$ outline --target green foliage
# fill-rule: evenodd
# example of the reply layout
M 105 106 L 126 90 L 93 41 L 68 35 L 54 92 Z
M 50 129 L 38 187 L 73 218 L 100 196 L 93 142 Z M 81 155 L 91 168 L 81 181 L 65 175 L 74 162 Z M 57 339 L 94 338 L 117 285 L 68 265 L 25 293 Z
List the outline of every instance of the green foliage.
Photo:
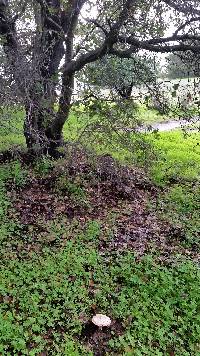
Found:
M 116 91 L 122 98 L 129 98 L 131 94 L 133 86 L 142 85 L 147 83 L 151 83 L 155 82 L 156 76 L 156 72 L 155 67 L 154 58 L 150 58 L 143 56 L 135 56 L 132 58 L 125 58 L 121 59 L 114 56 L 106 56 L 98 61 L 87 65 L 82 71 L 79 75 L 78 79 L 86 84 Z
M 85 272 L 85 264 L 93 266 L 96 260 L 96 253 L 90 249 L 84 249 L 80 246 L 74 247 L 74 243 L 68 243 L 64 251 L 60 254 L 53 255 L 49 251 L 45 258 L 38 260 L 37 256 L 33 257 L 31 262 L 25 261 L 22 263 L 19 261 L 14 261 L 8 266 L 9 270 L 5 269 L 5 274 L 1 275 L 1 296 L 6 299 L 1 308 L 2 313 L 1 328 L 4 330 L 1 341 L 1 345 L 2 349 L 7 350 L 8 345 L 15 351 L 26 353 L 26 343 L 32 341 L 36 346 L 33 348 L 41 351 L 47 343 L 43 337 L 48 330 L 52 329 L 54 338 L 54 333 L 57 334 L 58 340 L 62 342 L 62 333 L 58 332 L 59 328 L 64 328 L 69 330 L 73 334 L 80 331 L 81 325 L 78 316 L 81 311 L 88 310 L 90 303 L 87 290 L 83 285 L 88 283 L 89 273 Z M 11 313 L 10 308 L 15 308 L 15 304 L 18 309 L 17 313 Z M 7 301 L 9 297 L 14 301 L 10 303 Z M 70 278 L 74 279 L 74 283 L 70 283 Z
M 27 170 L 23 169 L 20 162 L 18 161 L 13 161 L 8 165 L 9 173 L 9 177 L 8 182 L 10 181 L 18 188 L 22 187 L 26 184 L 27 180 L 28 173 Z
M 0 135 L 0 151 L 5 151 L 11 148 L 12 146 L 12 149 L 18 148 L 20 146 L 24 147 L 25 145 L 25 139 L 23 135 L 23 125 L 24 111 L 21 109 L 11 110 L 8 108 L 7 108 L 0 113 L 1 120 Z
M 199 350 L 198 337 L 200 322 L 198 314 L 199 298 L 196 293 L 196 288 L 199 288 L 199 270 L 191 264 L 184 264 L 170 268 L 157 265 L 150 259 L 144 260 L 137 264 L 133 264 L 133 258 L 130 253 L 128 256 L 122 257 L 114 271 L 116 280 L 120 281 L 121 288 L 118 297 L 118 301 L 114 306 L 114 312 L 116 316 L 120 316 L 124 320 L 127 330 L 124 335 L 115 340 L 114 344 L 126 350 L 127 346 L 131 349 L 130 354 L 137 355 L 145 354 L 150 355 L 165 355 L 173 351 L 178 355 L 190 353 L 197 355 Z M 129 323 L 126 320 L 131 316 Z M 191 315 L 194 320 L 190 319 Z
M 110 154 L 115 158 L 126 163 L 140 162 L 140 164 L 148 164 L 154 155 L 151 136 L 149 134 L 139 133 L 134 129 L 141 124 L 142 118 L 147 121 L 153 121 L 159 116 L 153 109 L 148 115 L 145 111 L 144 106 L 137 106 L 133 101 L 116 102 L 112 102 L 104 100 L 97 100 L 94 98 L 90 98 L 85 103 L 74 108 L 74 112 L 76 115 L 71 116 L 64 129 L 64 137 L 68 140 L 78 141 L 79 142 L 89 149 L 92 150 L 98 154 Z M 132 128 L 132 130 L 126 130 L 126 128 Z
M 10 244 L 9 238 L 14 234 L 17 244 L 18 242 L 17 237 L 21 236 L 21 227 L 19 223 L 13 218 L 9 218 L 7 214 L 9 208 L 11 213 L 12 205 L 9 198 L 7 192 L 7 188 L 8 184 L 12 188 L 17 189 L 22 187 L 26 184 L 27 180 L 27 174 L 28 174 L 26 170 L 22 169 L 20 162 L 16 161 L 11 162 L 11 163 L 0 166 L 0 241 L 1 247 L 0 252 L 1 258 L 2 258 L 7 247 L 9 250 Z
M 74 201 L 81 202 L 87 201 L 87 196 L 83 186 L 82 185 L 78 180 L 74 181 L 70 181 L 69 178 L 64 175 L 61 175 L 57 180 L 55 184 L 56 193 L 57 192 L 63 194 L 69 194 L 72 198 Z
M 175 211 L 179 213 L 186 214 L 186 215 L 197 209 L 198 211 L 200 208 L 200 188 L 197 186 L 190 187 L 188 186 L 184 186 L 176 185 L 169 189 L 167 196 L 167 197 L 173 206 L 172 209 L 175 213 Z
M 17 187 L 22 187 L 26 184 L 28 172 L 24 169 L 22 167 L 20 162 L 18 161 L 12 161 L 11 163 L 3 165 L 0 168 L 0 181 L 3 183 L 9 184 L 13 184 Z
M 32 226 L 28 226 L 28 232 L 13 213 L 11 207 L 6 188 L 20 189 L 26 184 L 28 173 L 17 160 L 0 166 L 0 240 L 1 244 L 0 281 L 0 355 L 38 355 L 44 353 L 55 355 L 93 355 L 91 345 L 91 351 L 86 347 L 83 333 L 95 312 L 106 313 L 120 328 L 120 337 L 113 327 L 109 343 L 111 355 L 190 355 L 198 356 L 200 352 L 199 336 L 200 332 L 200 320 L 199 316 L 200 304 L 199 290 L 200 286 L 200 273 L 198 265 L 187 260 L 180 262 L 180 257 L 174 256 L 173 265 L 161 265 L 151 256 L 137 260 L 133 253 L 98 249 L 102 242 L 101 237 L 115 238 L 115 226 L 113 221 L 109 231 L 101 228 L 105 223 L 89 219 L 84 229 L 79 221 L 74 221 L 70 224 L 62 216 L 45 223 L 45 231 L 40 232 L 36 231 L 36 236 L 31 236 Z M 200 208 L 198 183 L 200 170 L 199 134 L 193 134 L 185 138 L 180 131 L 150 135 L 122 133 L 124 141 L 120 141 L 118 133 L 110 134 L 111 130 L 95 133 L 90 146 L 98 152 L 112 154 L 121 161 L 132 163 L 134 159 L 142 164 L 147 163 L 153 180 L 158 186 L 166 187 L 159 198 L 159 203 L 156 208 L 162 218 L 172 223 L 174 228 L 179 227 L 177 238 L 182 246 L 199 249 L 199 222 Z M 58 194 L 68 195 L 79 204 L 87 198 L 83 182 L 80 178 L 72 180 L 61 174 L 57 179 L 55 187 Z M 36 163 L 35 171 L 37 175 L 44 176 L 50 174 L 54 162 L 44 159 Z M 88 121 L 93 117 L 93 123 L 100 122 L 100 116 L 91 114 L 98 111 L 99 103 L 92 102 Z M 29 250 L 35 239 L 45 241 L 40 250 Z M 88 123 L 84 112 L 85 122 L 79 122 L 78 130 Z M 70 120 L 73 125 L 79 121 L 74 115 Z M 77 133 L 72 129 L 73 140 L 77 140 Z M 51 249 L 47 242 L 53 242 Z M 174 237 L 169 235 L 170 243 Z M 119 112 L 114 106 L 113 111 Z M 169 183 L 173 185 L 166 188 Z M 129 142 L 129 146 L 123 144 Z
M 0 178 L 0 223 L 2 218 L 3 219 L 7 211 L 7 207 L 8 208 L 10 204 L 6 194 L 6 190 L 5 186 L 1 180 Z M 1 169 L 0 171 L 1 173 Z
M 87 111 L 85 105 L 81 104 L 72 108 L 69 118 L 66 123 L 64 127 L 64 137 L 66 140 L 75 141 L 82 137 L 82 133 L 86 130 L 90 128 L 94 128 L 95 123 L 100 124 L 98 123 L 104 124 L 104 114 L 101 118 L 102 103 L 104 102 L 98 101 L 100 102 L 91 100 L 89 106 L 89 102 L 87 102 Z M 19 147 L 24 147 L 25 141 L 23 134 L 23 120 L 24 112 L 21 110 L 19 110 L 14 113 L 10 113 L 11 121 L 5 122 L 8 123 L 0 128 L 0 151 L 4 151 L 8 149 L 14 149 Z M 132 102 L 132 108 L 130 105 L 126 118 L 128 120 L 128 124 L 133 123 L 141 122 L 150 123 L 158 121 L 161 121 L 166 117 L 160 116 L 156 110 L 146 110 L 146 106 L 139 106 Z M 126 124 L 125 119 L 125 117 L 121 117 L 124 113 L 124 105 L 121 108 L 120 118 L 115 115 L 119 125 Z M 45 165 L 42 159 L 39 165 Z M 110 109 L 107 104 L 105 100 L 105 105 L 107 105 L 107 109 Z M 107 119 L 104 126 L 106 126 Z M 116 103 L 114 107 L 117 107 Z M 105 108 L 103 111 L 105 112 Z M 116 112 L 117 114 L 120 112 Z
M 48 157 L 43 157 L 39 159 L 38 159 L 35 164 L 34 167 L 34 172 L 39 175 L 44 176 L 48 174 L 51 170 L 53 166 L 53 160 Z
M 0 339 L 1 355 L 7 355 L 17 353 L 28 354 L 28 345 L 32 345 L 30 352 L 33 356 L 50 348 L 52 355 L 71 353 L 72 355 L 87 354 L 83 347 L 79 346 L 71 337 L 81 333 L 83 325 L 81 319 L 83 315 L 90 319 L 92 315 L 92 305 L 96 304 L 98 310 L 122 322 L 125 331 L 121 336 L 110 341 L 110 345 L 114 352 L 118 354 L 130 349 L 133 355 L 139 355 L 142 349 L 149 355 L 158 354 L 164 355 L 173 350 L 178 355 L 188 352 L 198 356 L 199 348 L 199 336 L 200 322 L 198 310 L 200 303 L 198 291 L 200 280 L 200 274 L 198 268 L 188 262 L 172 268 L 160 266 L 148 258 L 138 263 L 132 254 L 128 253 L 120 257 L 100 257 L 92 245 L 86 246 L 84 241 L 88 236 L 86 231 L 83 239 L 79 236 L 72 242 L 68 242 L 62 251 L 55 253 L 46 250 L 44 256 L 33 255 L 31 261 L 21 261 L 17 260 L 9 261 L 1 268 L 0 292 L 2 301 L 1 306 L 1 328 Z M 91 280 L 95 293 L 90 293 Z M 49 335 L 49 339 L 45 336 Z
M 57 350 L 60 349 L 60 353 L 57 353 L 57 355 L 74 356 L 91 356 L 94 354 L 88 350 L 86 352 L 86 350 L 82 345 L 77 342 L 76 342 L 71 338 L 68 336 L 67 335 L 65 342 L 63 342 L 63 347 L 62 345 L 57 348 Z
M 160 210 L 162 218 L 169 221 L 175 228 L 178 227 L 179 233 L 177 237 L 184 246 L 191 246 L 199 248 L 200 246 L 199 232 L 200 230 L 200 222 L 199 218 L 200 214 L 200 190 L 199 185 L 181 185 L 177 184 L 172 187 L 167 189 L 166 192 L 159 197 L 159 202 L 158 206 Z

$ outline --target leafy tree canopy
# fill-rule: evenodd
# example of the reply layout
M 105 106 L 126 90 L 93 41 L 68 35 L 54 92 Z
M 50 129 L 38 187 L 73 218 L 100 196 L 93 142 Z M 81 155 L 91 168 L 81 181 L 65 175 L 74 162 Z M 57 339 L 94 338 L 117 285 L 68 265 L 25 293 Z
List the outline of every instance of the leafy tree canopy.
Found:
M 123 98 L 129 98 L 131 94 L 133 86 L 142 85 L 149 83 L 153 83 L 156 79 L 156 75 L 155 62 L 154 58 L 147 58 L 144 56 L 135 56 L 131 58 L 119 58 L 111 55 L 105 57 L 98 61 L 87 65 L 84 69 L 80 74 L 78 78 L 87 85 L 97 86 L 106 89 L 114 90 L 117 94 Z

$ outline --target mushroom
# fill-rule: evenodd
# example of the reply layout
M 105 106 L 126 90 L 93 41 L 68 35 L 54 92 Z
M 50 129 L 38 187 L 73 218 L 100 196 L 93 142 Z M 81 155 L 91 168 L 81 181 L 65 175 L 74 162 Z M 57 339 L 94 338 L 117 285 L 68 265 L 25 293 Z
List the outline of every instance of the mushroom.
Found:
M 101 329 L 103 328 L 101 327 L 109 327 L 111 324 L 111 320 L 108 316 L 101 314 L 96 314 L 92 319 L 92 323 L 97 326 Z

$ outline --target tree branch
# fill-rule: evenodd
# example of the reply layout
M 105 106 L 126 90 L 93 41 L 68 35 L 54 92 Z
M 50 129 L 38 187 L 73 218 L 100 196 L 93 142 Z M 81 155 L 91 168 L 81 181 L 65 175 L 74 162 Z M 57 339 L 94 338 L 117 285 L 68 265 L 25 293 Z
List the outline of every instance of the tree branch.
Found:
M 110 52 L 110 48 L 111 44 L 110 45 L 109 40 L 106 40 L 103 45 L 100 47 L 85 54 L 83 54 L 77 58 L 78 59 L 72 61 L 66 65 L 65 66 L 64 71 L 69 74 L 72 74 L 82 69 L 86 64 L 96 61 L 96 60 L 101 58 L 105 55 Z
M 171 0 L 163 0 L 167 5 L 179 12 L 181 12 L 187 15 L 192 14 L 192 15 L 196 15 L 200 16 L 200 10 L 196 9 L 191 5 L 184 4 L 184 5 L 177 4 L 175 1 Z M 185 2 L 187 3 L 186 0 Z
M 129 12 L 131 8 L 136 2 L 136 0 L 127 0 L 124 4 L 124 5 L 118 17 L 118 18 L 115 22 L 111 27 L 109 33 L 106 33 L 106 36 L 104 41 L 101 46 L 100 46 L 96 49 L 88 52 L 88 53 L 80 55 L 77 59 L 65 64 L 64 69 L 64 73 L 66 73 L 66 75 L 70 75 L 75 72 L 81 70 L 85 65 L 103 57 L 105 55 L 109 53 L 114 44 L 118 41 L 119 33 L 119 32 L 121 28 L 128 16 Z
M 103 33 L 107 36 L 108 35 L 108 31 L 96 20 L 94 19 L 85 18 L 82 16 L 84 20 L 95 25 L 96 27 L 101 29 Z
M 62 12 L 62 27 L 65 33 L 66 34 L 68 35 L 74 32 L 76 25 L 77 25 L 78 17 L 83 6 L 86 2 L 88 0 L 72 0 L 68 9 Z
M 174 33 L 173 36 L 174 36 L 178 35 L 179 32 L 192 23 L 199 21 L 200 21 L 200 17 L 194 17 L 196 18 L 191 18 L 191 19 L 187 21 L 179 27 L 178 28 Z
M 124 44 L 136 45 L 139 46 L 141 45 L 143 46 L 145 45 L 149 45 L 164 44 L 169 42 L 192 41 L 200 41 L 200 36 L 196 35 L 183 34 L 183 35 L 174 35 L 167 37 L 163 37 L 153 38 L 145 41 L 141 41 L 132 36 L 128 37 L 119 36 L 118 41 Z
M 111 49 L 110 53 L 117 55 L 119 55 L 122 59 L 125 55 L 126 58 L 130 58 L 132 53 L 134 53 L 140 50 L 146 50 L 151 52 L 160 53 L 182 52 L 185 52 L 190 51 L 196 54 L 200 54 L 200 44 L 199 46 L 195 45 L 194 46 L 181 43 L 177 45 L 164 45 L 166 46 L 158 45 L 153 45 L 143 42 L 138 41 L 134 40 L 136 41 L 132 41 L 132 49 L 122 51 L 114 49 Z
M 173 36 L 165 38 L 157 38 L 151 39 L 147 41 L 140 41 L 133 37 L 126 38 L 121 36 L 117 37 L 119 42 L 124 43 L 131 45 L 130 49 L 124 50 L 118 50 L 113 48 L 113 45 L 118 42 L 116 39 L 112 37 L 112 33 L 107 36 L 107 37 L 104 43 L 101 47 L 82 55 L 76 60 L 69 62 L 65 68 L 66 72 L 70 73 L 74 73 L 82 69 L 85 65 L 103 57 L 106 54 L 114 54 L 122 58 L 131 58 L 132 54 L 142 49 L 147 50 L 153 52 L 162 53 L 166 53 L 180 51 L 187 52 L 185 51 L 190 51 L 194 53 L 200 53 L 200 46 L 181 43 L 174 45 L 170 45 L 165 43 L 180 41 L 193 40 L 200 41 L 200 36 L 187 35 Z M 165 44 L 165 46 L 162 45 Z
M 11 18 L 7 1 L 6 5 L 0 8 L 0 35 L 3 39 L 3 46 L 5 54 L 6 54 L 10 71 L 14 77 L 15 81 L 18 85 L 18 87 L 23 96 L 25 92 L 25 76 L 26 71 L 19 71 L 20 66 L 25 69 L 27 64 L 21 52 L 20 44 L 18 42 L 16 28 L 15 23 Z

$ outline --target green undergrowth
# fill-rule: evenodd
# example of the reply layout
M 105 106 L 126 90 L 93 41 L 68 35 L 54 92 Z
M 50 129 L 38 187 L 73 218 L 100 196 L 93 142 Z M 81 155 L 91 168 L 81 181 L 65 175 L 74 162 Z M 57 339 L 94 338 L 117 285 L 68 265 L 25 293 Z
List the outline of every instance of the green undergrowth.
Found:
M 186 248 L 191 248 L 192 247 L 194 251 L 198 252 L 200 248 L 200 240 L 199 236 L 200 226 L 200 185 L 193 185 L 189 184 L 185 185 L 176 184 L 172 186 L 165 188 L 165 191 L 159 194 L 156 208 L 160 218 L 164 220 L 169 222 L 173 227 L 176 232 L 173 237 L 169 237 L 172 244 L 175 242 L 174 239 L 178 241 L 178 243 Z
M 10 149 L 14 149 L 14 150 L 20 146 L 21 147 L 25 147 L 25 139 L 23 133 L 23 126 L 24 114 L 23 110 L 20 110 L 16 109 L 10 110 L 6 109 L 6 111 L 0 109 L 1 124 L 0 129 L 0 151 L 5 151 Z
M 14 110 L 7 109 L 0 112 L 2 123 L 0 130 L 0 151 L 7 150 L 11 148 L 25 147 L 25 139 L 23 133 L 23 122 L 25 114 L 24 111 L 16 108 L 12 109 Z M 97 122 L 102 124 L 102 120 L 100 116 L 95 114 L 91 120 L 91 115 L 85 113 L 79 109 L 77 114 L 76 110 L 72 110 L 68 120 L 64 127 L 64 138 L 67 140 L 72 141 L 81 139 L 83 134 L 87 131 L 93 131 Z M 144 106 L 140 105 L 137 109 L 135 113 L 136 120 L 145 123 L 151 123 L 165 120 L 167 118 L 165 116 L 161 115 L 155 110 L 151 109 L 147 110 Z M 108 119 L 108 123 L 110 124 Z
M 174 131 L 161 133 L 154 135 L 153 145 L 155 149 L 157 155 L 156 159 L 152 164 L 150 171 L 151 176 L 154 183 L 161 186 L 168 184 L 174 181 L 184 182 L 186 181 L 191 182 L 196 181 L 198 182 L 200 178 L 200 133 L 195 133 L 189 134 L 185 136 L 181 130 Z
M 120 131 L 116 132 L 112 132 L 112 125 L 108 122 L 102 121 L 100 117 L 94 116 L 91 120 L 91 116 L 84 113 L 77 115 L 73 111 L 64 127 L 64 137 L 66 141 L 71 142 L 79 141 L 88 148 L 95 151 L 98 154 L 110 154 L 116 159 L 128 164 L 138 164 L 146 167 L 150 173 L 154 183 L 161 186 L 167 184 L 174 179 L 184 179 L 192 181 L 199 178 L 200 170 L 200 133 L 194 133 L 186 135 L 179 130 L 168 132 L 164 132 L 157 134 L 133 133 Z M 24 138 L 22 134 L 22 121 L 23 113 L 19 111 L 14 114 L 12 122 L 8 126 L 3 126 L 0 130 L 0 151 L 24 145 Z M 138 111 L 141 118 L 147 115 L 154 117 L 154 111 L 145 109 L 139 106 Z
M 60 175 L 55 184 L 55 192 L 62 195 L 69 194 L 73 201 L 80 205 L 83 203 L 87 204 L 87 197 L 86 193 L 84 189 L 80 183 L 82 183 L 78 181 L 80 180 L 76 181 L 76 179 L 69 179 L 65 176 L 67 175 Z
M 177 255 L 172 265 L 163 263 L 149 255 L 139 259 L 134 256 L 134 251 L 99 251 L 99 243 L 103 233 L 106 240 L 113 239 L 113 230 L 107 231 L 106 236 L 101 222 L 91 219 L 81 229 L 78 222 L 72 222 L 70 226 L 63 220 L 56 219 L 46 223 L 46 232 L 40 234 L 46 241 L 39 252 L 30 249 L 32 229 L 25 228 L 18 220 L 7 193 L 7 189 L 18 190 L 26 185 L 29 172 L 16 161 L 0 166 L 1 187 L 0 194 L 2 210 L 0 215 L 1 221 L 0 234 L 1 238 L 0 279 L 0 355 L 39 355 L 43 353 L 54 355 L 76 356 L 81 355 L 96 355 L 98 351 L 106 355 L 183 355 L 199 355 L 200 351 L 199 335 L 200 331 L 200 271 L 197 263 L 192 262 Z M 193 218 L 190 213 L 199 208 L 199 191 L 176 185 L 168 189 L 160 199 L 160 212 L 170 219 L 181 219 L 197 222 L 198 210 Z M 61 194 L 69 194 L 76 198 L 85 199 L 84 192 L 77 182 L 68 180 L 61 173 L 54 185 Z M 98 312 L 108 315 L 113 321 L 111 328 L 91 333 L 91 317 Z M 53 163 L 40 161 L 34 170 L 36 175 L 46 177 Z M 49 246 L 47 241 L 54 241 L 53 245 Z
M 16 161 L 0 165 L 0 354 L 8 356 L 17 355 L 63 355 L 70 356 L 103 354 L 128 356 L 135 355 L 186 355 L 200 356 L 200 272 L 198 263 L 182 256 L 173 257 L 173 264 L 159 262 L 159 256 L 149 255 L 139 259 L 134 255 L 134 251 L 101 251 L 99 247 L 103 235 L 104 241 L 111 241 L 115 236 L 115 224 L 105 232 L 104 223 L 90 218 L 82 228 L 78 221 L 67 222 L 61 218 L 42 222 L 44 230 L 39 231 L 31 225 L 26 226 L 21 223 L 11 202 L 10 193 L 19 192 L 29 181 L 29 177 L 46 179 L 54 167 L 54 162 L 47 158 L 36 161 L 35 167 L 30 170 Z M 177 244 L 198 254 L 200 246 L 199 241 L 200 192 L 199 187 L 200 161 L 200 133 L 195 133 L 185 137 L 181 131 L 147 135 L 122 134 L 120 140 L 116 133 L 111 136 L 109 130 L 106 134 L 98 133 L 90 144 L 89 148 L 95 149 L 97 153 L 110 154 L 123 163 L 145 165 L 146 172 L 158 189 L 158 195 L 150 203 L 152 211 L 178 232 L 168 237 L 173 245 L 175 239 Z M 53 193 L 63 197 L 67 196 L 80 207 L 88 204 L 86 191 L 80 181 L 66 176 L 61 169 L 61 173 L 57 174 Z M 113 321 L 111 328 L 91 333 L 91 317 L 98 312 L 108 315 Z M 1 128 L 0 150 L 10 148 L 17 138 L 20 144 L 23 137 Z M 71 120 L 72 136 L 65 126 L 65 137 L 69 142 L 75 139 L 80 126 L 73 127 L 77 120 L 74 116 Z M 40 249 L 34 249 L 35 240 L 42 241 Z
M 73 241 L 68 241 L 62 250 L 54 252 L 46 248 L 40 256 L 33 253 L 31 258 L 21 260 L 17 259 L 1 261 L 0 267 L 1 271 L 0 288 L 1 307 L 0 336 L 0 351 L 2 355 L 37 355 L 44 351 L 54 355 L 93 355 L 92 351 L 88 347 L 87 341 L 84 337 L 84 332 L 94 313 L 99 312 L 110 316 L 112 320 L 120 324 L 121 328 L 120 337 L 113 328 L 108 342 L 109 354 L 118 355 L 167 355 L 173 352 L 177 355 L 198 355 L 200 351 L 199 337 L 200 327 L 200 319 L 199 315 L 200 299 L 198 291 L 200 286 L 200 270 L 191 263 L 187 262 L 168 267 L 162 266 L 154 262 L 151 257 L 147 257 L 137 262 L 133 253 L 125 253 L 121 255 L 100 255 L 97 248 L 98 242 L 98 230 L 95 222 L 90 222 L 84 233 L 74 236 Z M 101 338 L 98 346 L 101 350 Z
M 176 239 L 181 246 L 193 248 L 198 253 L 200 246 L 199 232 L 200 230 L 200 203 L 199 199 L 200 193 L 199 187 L 200 179 L 200 133 L 195 133 L 184 136 L 182 132 L 177 130 L 172 132 L 161 133 L 155 136 L 154 144 L 157 154 L 156 160 L 152 162 L 149 173 L 152 180 L 161 190 L 157 198 L 157 205 L 154 207 L 162 220 L 167 221 L 173 226 L 176 233 Z M 172 244 L 174 243 L 174 237 L 169 238 Z
M 1 165 L 0 168 L 0 219 L 4 220 L 5 216 L 6 218 L 7 209 L 10 205 L 9 199 L 8 199 L 6 191 L 6 184 L 13 184 L 15 188 L 20 187 L 24 186 L 25 185 L 28 173 L 28 171 L 27 170 L 23 170 L 19 161 L 13 161 L 9 164 Z

